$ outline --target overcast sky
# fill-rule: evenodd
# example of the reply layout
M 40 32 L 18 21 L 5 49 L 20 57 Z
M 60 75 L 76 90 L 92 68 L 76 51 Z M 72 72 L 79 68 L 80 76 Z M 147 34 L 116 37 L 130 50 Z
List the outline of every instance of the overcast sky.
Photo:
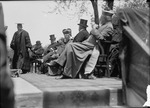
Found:
M 8 39 L 7 37 L 7 41 L 8 45 L 9 45 L 12 39 L 14 32 L 17 30 L 16 23 L 24 23 L 22 28 L 29 32 L 32 44 L 35 44 L 36 40 L 40 40 L 44 46 L 50 43 L 49 39 L 49 35 L 51 34 L 55 34 L 57 39 L 58 39 L 61 37 L 63 37 L 62 30 L 62 29 L 70 27 L 72 30 L 73 36 L 75 36 L 78 32 L 78 26 L 79 20 L 76 19 L 78 18 L 70 19 L 68 18 L 64 15 L 57 14 L 53 13 L 54 14 L 50 14 L 44 13 L 49 10 L 48 5 L 49 4 L 53 5 L 52 4 L 52 1 L 29 1 L 31 2 L 23 1 L 18 2 L 16 1 L 10 1 L 6 2 L 2 2 L 3 6 L 4 16 L 5 25 L 9 27 L 8 28 L 6 32 Z M 89 17 L 84 17 L 86 18 L 90 21 Z M 89 23 L 91 22 L 87 22 L 90 27 Z M 90 29 L 89 27 L 88 30 Z

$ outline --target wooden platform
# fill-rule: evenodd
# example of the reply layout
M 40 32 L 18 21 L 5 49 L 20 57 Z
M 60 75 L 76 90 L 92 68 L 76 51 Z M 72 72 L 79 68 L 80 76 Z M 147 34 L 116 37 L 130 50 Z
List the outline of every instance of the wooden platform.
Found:
M 42 91 L 42 95 L 38 97 L 41 99 L 40 101 L 43 108 L 77 108 L 75 107 L 82 108 L 86 108 L 88 105 L 88 108 L 92 107 L 105 106 L 114 106 L 123 105 L 122 96 L 122 82 L 120 79 L 114 78 L 98 78 L 93 80 L 91 79 L 56 79 L 56 76 L 49 76 L 42 74 L 29 73 L 25 74 L 21 74 L 20 77 L 34 86 L 38 89 Z M 38 100 L 37 97 L 34 95 L 33 94 L 37 94 L 33 92 L 32 96 L 29 92 L 26 96 L 31 97 L 36 97 L 35 99 Z M 19 99 L 23 98 L 25 95 L 25 94 L 22 95 L 20 94 L 16 96 L 19 97 L 17 102 L 18 102 L 19 105 Z

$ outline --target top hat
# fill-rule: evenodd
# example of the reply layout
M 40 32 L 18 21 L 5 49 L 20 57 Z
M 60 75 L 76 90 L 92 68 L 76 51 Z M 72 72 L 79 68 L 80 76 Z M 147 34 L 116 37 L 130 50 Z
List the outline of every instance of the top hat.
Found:
M 55 40 L 56 39 L 54 34 L 50 35 L 48 36 L 50 36 L 50 40 Z
M 83 19 L 80 19 L 80 23 L 78 25 L 85 27 L 89 27 L 87 25 L 87 20 Z
M 17 26 L 22 26 L 24 24 L 22 23 L 17 23 L 16 22 Z
M 36 41 L 36 44 L 41 45 L 41 42 L 40 41 Z
M 113 17 L 111 16 L 115 13 L 111 10 L 102 10 L 102 15 Z

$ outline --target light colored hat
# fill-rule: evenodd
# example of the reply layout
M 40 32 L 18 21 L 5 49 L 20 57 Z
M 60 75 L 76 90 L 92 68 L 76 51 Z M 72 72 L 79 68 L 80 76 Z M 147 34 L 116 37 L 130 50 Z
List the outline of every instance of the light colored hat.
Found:
M 63 29 L 62 33 L 63 31 L 63 34 L 69 34 L 70 33 L 68 29 Z

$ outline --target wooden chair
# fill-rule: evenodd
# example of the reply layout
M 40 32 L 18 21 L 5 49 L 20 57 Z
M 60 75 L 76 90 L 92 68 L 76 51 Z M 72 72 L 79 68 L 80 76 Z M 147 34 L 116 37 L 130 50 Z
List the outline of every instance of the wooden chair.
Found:
M 116 44 L 119 42 L 112 41 L 102 40 L 98 42 L 100 53 L 97 63 L 95 67 L 94 75 L 98 77 L 103 77 L 101 76 L 110 77 L 111 75 L 111 65 L 109 59 L 109 53 L 111 44 Z

